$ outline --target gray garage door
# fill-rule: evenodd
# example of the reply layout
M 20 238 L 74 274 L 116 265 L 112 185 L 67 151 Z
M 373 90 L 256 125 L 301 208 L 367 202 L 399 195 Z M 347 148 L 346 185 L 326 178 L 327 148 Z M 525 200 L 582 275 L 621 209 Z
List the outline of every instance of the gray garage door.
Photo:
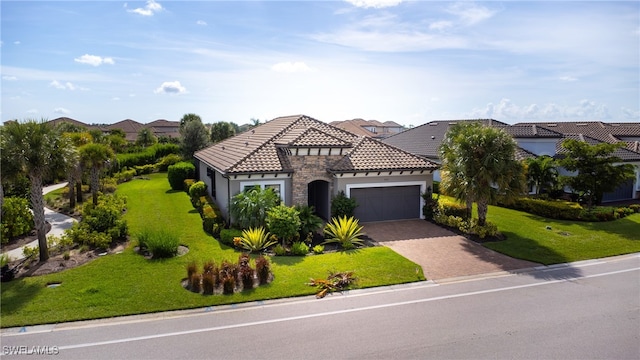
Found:
M 634 182 L 632 178 L 626 182 L 622 184 L 613 192 L 603 194 L 602 202 L 607 202 L 625 200 L 633 199 L 633 188 Z
M 393 220 L 420 218 L 420 186 L 399 186 L 397 187 L 356 188 L 350 190 L 351 197 L 356 199 L 358 206 L 355 211 L 355 217 L 362 222 Z

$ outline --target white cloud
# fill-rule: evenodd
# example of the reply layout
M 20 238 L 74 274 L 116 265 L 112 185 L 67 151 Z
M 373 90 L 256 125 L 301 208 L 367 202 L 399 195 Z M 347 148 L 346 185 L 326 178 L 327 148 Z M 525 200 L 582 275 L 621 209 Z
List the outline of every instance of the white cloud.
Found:
M 486 20 L 494 16 L 496 12 L 487 8 L 473 3 L 474 2 L 460 2 L 453 4 L 446 9 L 447 12 L 456 16 L 466 25 L 473 25 Z
M 274 64 L 271 68 L 272 71 L 279 72 L 291 73 L 300 72 L 310 72 L 314 70 L 303 62 L 279 62 L 281 63 Z
M 520 106 L 514 103 L 509 99 L 503 98 L 498 104 L 488 103 L 485 108 L 475 108 L 464 117 L 477 118 L 491 118 L 503 121 L 530 121 L 582 120 L 604 120 L 611 119 L 612 117 L 606 104 L 598 104 L 593 101 L 585 99 L 579 101 L 577 105 L 566 105 L 562 106 L 555 103 L 549 103 L 541 106 L 537 104 L 532 104 Z
M 48 85 L 57 89 L 66 90 L 72 90 L 70 91 L 79 90 L 85 91 L 89 90 L 89 89 L 77 86 L 74 84 L 68 81 L 63 83 L 56 80 L 54 80 Z
M 153 16 L 154 14 L 163 10 L 163 8 L 160 4 L 153 0 L 148 0 L 150 1 L 147 1 L 145 6 L 141 8 L 130 9 L 126 10 L 131 13 L 135 13 L 144 16 Z M 125 2 L 125 7 L 126 9 L 127 5 Z
M 187 92 L 186 88 L 185 87 L 181 85 L 179 81 L 175 81 L 171 82 L 163 82 L 160 87 L 158 87 L 155 91 L 154 89 L 154 93 L 159 94 L 163 93 L 168 94 L 183 94 Z
M 21 41 L 14 41 L 15 46 L 16 45 L 20 45 L 21 43 Z
M 376 8 L 376 9 L 396 6 L 400 4 L 403 0 L 344 0 L 356 7 L 365 8 Z
M 196 23 L 197 25 L 206 26 L 207 26 L 207 23 L 205 21 L 201 20 L 197 20 Z
M 70 114 L 70 111 L 68 109 L 61 107 L 57 107 L 59 108 L 55 108 L 53 112 L 56 114 L 66 115 Z
M 118 97 L 114 97 L 110 100 L 115 101 L 117 101 L 122 100 Z
M 578 80 L 577 78 L 570 76 L 562 76 L 558 79 L 565 82 L 573 82 Z
M 621 110 L 622 113 L 626 119 L 631 119 L 636 121 L 640 121 L 640 109 L 636 110 L 634 110 L 624 107 L 622 107 Z
M 17 79 L 17 77 L 13 76 L 4 75 L 3 77 L 2 75 L 2 80 L 9 81 L 16 81 Z
M 76 62 L 86 64 L 94 66 L 99 66 L 103 64 L 108 64 L 112 65 L 116 63 L 114 61 L 112 58 L 108 57 L 103 57 L 95 55 L 94 55 L 85 54 L 80 57 L 73 60 Z
M 442 20 L 444 21 L 437 21 L 430 24 L 429 27 L 430 30 L 435 30 L 442 31 L 447 29 L 453 27 L 453 23 L 450 21 L 446 21 Z

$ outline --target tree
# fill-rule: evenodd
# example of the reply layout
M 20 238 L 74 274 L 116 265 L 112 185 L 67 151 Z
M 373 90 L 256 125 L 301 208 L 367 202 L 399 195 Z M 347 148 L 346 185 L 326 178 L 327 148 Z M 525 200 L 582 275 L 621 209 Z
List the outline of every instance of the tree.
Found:
M 524 182 L 522 164 L 515 159 L 516 144 L 512 137 L 501 129 L 490 127 L 475 123 L 459 123 L 451 127 L 447 133 L 439 149 L 442 165 L 441 169 L 443 173 L 442 180 L 440 185 L 444 192 L 467 204 L 467 210 L 470 215 L 472 202 L 477 202 L 478 212 L 478 224 L 484 227 L 489 204 L 496 203 L 498 199 L 508 202 L 523 193 L 523 186 Z
M 154 144 L 158 141 L 156 137 L 150 129 L 146 128 L 142 128 L 138 133 L 136 143 L 144 148 L 145 148 Z
M 43 121 L 28 120 L 22 123 L 15 121 L 7 122 L 2 130 L 0 150 L 5 161 L 10 161 L 18 171 L 26 174 L 30 180 L 31 198 L 31 203 L 34 215 L 34 222 L 38 238 L 40 262 L 45 262 L 49 257 L 46 236 L 46 226 L 44 212 L 44 199 L 42 191 L 43 177 L 53 172 L 58 167 L 64 164 L 73 162 L 74 149 L 67 139 L 59 135 L 50 124 Z
M 108 165 L 110 160 L 115 156 L 111 148 L 103 144 L 91 143 L 81 147 L 79 150 L 81 160 L 85 168 L 91 169 L 91 188 L 93 204 L 98 205 L 98 196 L 100 172 L 104 167 Z
M 535 158 L 528 158 L 525 162 L 527 166 L 527 182 L 529 186 L 535 186 L 536 194 L 539 195 L 542 190 L 547 190 L 556 188 L 558 184 L 558 173 L 556 161 L 551 157 L 547 155 L 543 155 Z
M 193 120 L 186 123 L 184 127 L 180 129 L 181 139 L 181 145 L 184 158 L 188 160 L 192 158 L 195 152 L 205 147 L 209 144 L 207 130 L 200 120 Z
M 235 130 L 234 126 L 230 123 L 226 122 L 217 122 L 212 125 L 211 130 L 210 138 L 213 143 L 216 143 L 235 135 Z
M 588 208 L 601 202 L 604 193 L 613 191 L 620 185 L 626 181 L 634 178 L 634 167 L 630 164 L 615 164 L 621 162 L 621 159 L 613 154 L 617 149 L 624 147 L 624 143 L 600 143 L 592 145 L 585 142 L 567 138 L 561 145 L 567 152 L 560 161 L 560 165 L 569 171 L 576 172 L 575 176 L 562 176 L 563 182 L 574 190 L 582 193 L 587 199 Z
M 76 200 L 82 203 L 82 164 L 79 158 L 76 158 L 75 162 L 67 172 L 69 203 L 70 210 L 74 209 L 76 205 Z M 82 146 L 92 142 L 92 136 L 87 132 L 66 133 L 66 132 L 61 135 L 67 137 L 76 150 Z M 77 186 L 79 188 L 75 191 Z
M 202 122 L 202 120 L 200 116 L 196 114 L 192 113 L 184 114 L 180 121 L 180 130 L 182 130 L 186 125 L 188 123 L 192 121 L 197 121 Z

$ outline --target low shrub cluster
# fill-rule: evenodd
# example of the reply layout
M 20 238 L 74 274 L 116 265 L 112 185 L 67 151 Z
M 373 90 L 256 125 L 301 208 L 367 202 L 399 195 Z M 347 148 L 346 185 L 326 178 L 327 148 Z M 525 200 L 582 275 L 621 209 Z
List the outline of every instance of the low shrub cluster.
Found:
M 466 204 L 462 204 L 454 200 L 450 200 L 445 198 L 438 198 L 437 210 L 435 212 L 434 217 L 438 214 L 442 215 L 458 217 L 465 219 L 469 217 L 469 215 L 467 212 Z
M 133 168 L 136 166 L 141 166 L 150 164 L 154 164 L 160 160 L 171 154 L 180 154 L 180 147 L 175 144 L 164 144 L 158 143 L 143 149 L 145 150 L 133 153 L 127 153 L 117 154 L 117 164 L 116 169 Z
M 161 258 L 169 258 L 177 255 L 179 246 L 179 236 L 175 233 L 166 229 L 157 229 L 145 228 L 137 234 L 137 238 L 140 252 L 148 254 L 154 259 Z
M 500 235 L 497 226 L 487 220 L 484 226 L 480 226 L 478 223 L 478 219 L 474 218 L 467 220 L 461 217 L 452 215 L 446 215 L 438 212 L 434 217 L 434 221 L 439 224 L 453 228 L 454 228 L 466 234 L 478 236 L 480 239 L 484 239 L 488 237 L 496 237 Z
M 206 184 L 201 181 L 196 182 L 188 181 L 193 179 L 188 179 L 184 181 L 185 187 L 190 195 L 191 202 L 195 209 L 197 209 L 201 216 L 203 223 L 203 229 L 210 234 L 217 237 L 224 228 L 225 222 L 221 211 L 217 205 L 208 194 Z M 186 187 L 188 183 L 192 184 L 187 188 Z
M 334 197 L 331 202 L 331 213 L 332 217 L 340 218 L 341 217 L 350 217 L 354 216 L 355 209 L 358 205 L 354 198 L 349 198 L 345 195 L 344 191 L 340 191 L 337 196 Z
M 617 207 L 599 206 L 588 209 L 584 208 L 578 203 L 560 200 L 552 200 L 526 197 L 519 199 L 511 204 L 501 204 L 501 206 L 507 207 L 547 218 L 564 220 L 587 221 L 591 222 L 600 221 L 610 221 L 625 217 L 634 213 L 640 211 L 640 205 L 634 204 L 627 207 Z
M 201 293 L 205 295 L 220 294 L 232 294 L 236 292 L 250 290 L 257 286 L 266 284 L 270 282 L 272 278 L 269 259 L 261 255 L 255 259 L 255 267 L 251 267 L 251 259 L 248 253 L 242 253 L 239 257 L 237 263 L 233 263 L 227 260 L 223 260 L 219 265 L 212 260 L 204 263 L 202 273 L 198 273 L 198 267 L 196 263 L 192 262 L 187 265 L 187 277 L 183 284 L 189 290 L 196 293 Z
M 0 236 L 2 244 L 6 244 L 10 239 L 30 232 L 34 227 L 34 222 L 33 215 L 29 209 L 29 202 L 27 199 L 18 197 L 6 197 L 2 206 L 2 217 L 0 225 Z
M 324 244 L 338 243 L 343 249 L 348 250 L 353 249 L 357 247 L 364 246 L 364 240 L 361 238 L 363 226 L 359 225 L 358 219 L 344 216 L 340 218 L 332 218 L 331 222 L 326 225 L 324 229 L 325 239 Z
M 62 237 L 64 241 L 94 248 L 105 249 L 109 247 L 112 243 L 125 240 L 128 234 L 128 227 L 126 221 L 121 217 L 126 208 L 126 198 L 113 194 L 108 195 L 100 195 L 97 206 L 90 202 L 85 203 L 82 209 L 82 220 L 74 224 L 70 229 L 66 230 Z

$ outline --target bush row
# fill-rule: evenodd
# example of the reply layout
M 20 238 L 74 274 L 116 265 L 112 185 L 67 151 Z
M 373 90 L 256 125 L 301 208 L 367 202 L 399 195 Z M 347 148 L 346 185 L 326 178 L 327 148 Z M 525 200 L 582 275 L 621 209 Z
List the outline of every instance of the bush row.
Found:
M 500 235 L 497 226 L 487 220 L 484 226 L 480 226 L 478 223 L 478 219 L 474 218 L 468 220 L 458 216 L 441 214 L 440 212 L 434 215 L 434 221 L 439 224 L 454 228 L 466 234 L 478 236 L 481 240 L 487 237 L 496 237 Z
M 159 143 L 146 148 L 141 152 L 117 154 L 117 162 L 116 169 L 132 168 L 136 166 L 148 165 L 149 164 L 154 164 L 163 157 L 170 155 L 175 155 L 180 154 L 180 149 L 178 145 L 174 144 L 163 144 Z
M 640 205 L 636 204 L 625 207 L 614 207 L 600 206 L 590 209 L 586 209 L 577 203 L 558 200 L 548 200 L 532 198 L 521 198 L 511 204 L 501 204 L 501 206 L 507 207 L 547 218 L 565 220 L 588 221 L 592 222 L 597 221 L 612 221 L 632 214 L 636 212 L 640 212 Z
M 184 187 L 190 195 L 192 205 L 197 209 L 201 216 L 203 223 L 203 229 L 208 233 L 214 236 L 219 236 L 222 229 L 224 229 L 225 221 L 222 213 L 218 206 L 207 192 L 207 187 L 205 183 L 201 181 L 196 182 L 194 179 L 187 179 L 183 181 Z

